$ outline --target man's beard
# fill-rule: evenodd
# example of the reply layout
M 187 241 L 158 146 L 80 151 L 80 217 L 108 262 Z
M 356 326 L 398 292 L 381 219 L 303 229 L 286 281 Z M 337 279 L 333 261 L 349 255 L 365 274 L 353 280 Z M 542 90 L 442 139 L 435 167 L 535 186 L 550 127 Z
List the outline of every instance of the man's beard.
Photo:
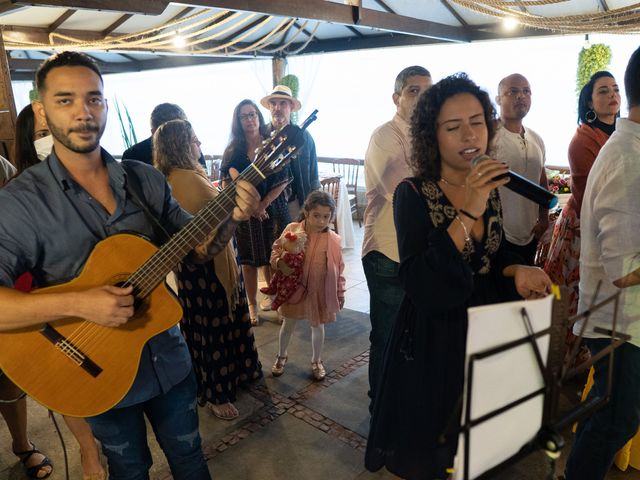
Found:
M 287 116 L 280 114 L 281 115 L 272 116 L 272 124 L 278 128 L 285 126 L 288 122 L 288 120 Z
M 46 117 L 50 132 L 51 132 L 52 136 L 68 149 L 76 153 L 90 153 L 99 147 L 100 140 L 104 132 L 106 126 L 106 122 L 100 126 L 88 123 L 83 124 L 65 132 L 53 124 L 48 117 Z M 71 133 L 76 132 L 87 132 L 85 131 L 96 132 L 97 134 L 95 140 L 89 144 L 81 146 L 73 142 L 70 137 Z

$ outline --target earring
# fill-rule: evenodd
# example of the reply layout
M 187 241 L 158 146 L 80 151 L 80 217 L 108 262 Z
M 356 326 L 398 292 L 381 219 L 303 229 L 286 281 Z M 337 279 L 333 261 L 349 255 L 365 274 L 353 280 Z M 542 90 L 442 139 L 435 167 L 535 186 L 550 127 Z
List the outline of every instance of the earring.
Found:
M 585 118 L 588 123 L 592 123 L 598 118 L 596 112 L 592 110 L 586 111 Z

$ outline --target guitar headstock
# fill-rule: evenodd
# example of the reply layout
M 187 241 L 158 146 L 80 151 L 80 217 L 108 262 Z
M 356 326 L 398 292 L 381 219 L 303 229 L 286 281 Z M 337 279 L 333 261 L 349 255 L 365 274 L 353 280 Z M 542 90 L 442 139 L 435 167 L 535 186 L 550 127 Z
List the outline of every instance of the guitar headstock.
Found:
M 272 132 L 270 138 L 266 139 L 263 144 L 256 152 L 256 156 L 253 165 L 266 177 L 281 170 L 285 166 L 293 159 L 298 151 L 304 144 L 304 137 L 303 132 L 312 122 L 316 120 L 318 111 L 314 110 L 312 114 L 304 121 L 301 127 L 289 124 L 279 129 Z

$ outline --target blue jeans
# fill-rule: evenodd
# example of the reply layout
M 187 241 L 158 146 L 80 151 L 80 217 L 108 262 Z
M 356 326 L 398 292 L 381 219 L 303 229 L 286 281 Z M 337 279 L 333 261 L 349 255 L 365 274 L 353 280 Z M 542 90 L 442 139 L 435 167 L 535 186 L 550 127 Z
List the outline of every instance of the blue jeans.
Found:
M 616 452 L 626 444 L 636 433 L 640 424 L 640 347 L 627 343 L 615 350 L 611 397 L 609 403 L 592 416 L 579 424 L 572 449 L 568 459 L 565 472 L 566 480 L 603 480 L 612 465 Z M 595 370 L 594 385 L 589 394 L 589 399 L 598 396 L 603 397 L 606 393 L 609 357 L 605 357 L 594 365 Z M 584 339 L 593 356 L 611 342 L 606 339 Z
M 398 276 L 399 264 L 391 260 L 380 252 L 373 251 L 366 254 L 362 261 L 370 296 L 370 319 L 371 323 L 369 363 L 369 394 L 370 400 L 369 411 L 372 412 L 376 392 L 376 388 L 382 373 L 385 347 L 400 305 L 404 296 L 404 291 L 400 284 Z
M 142 403 L 122 408 L 115 408 L 95 417 L 87 418 L 95 436 L 102 444 L 103 451 L 108 460 L 110 480 L 149 480 L 149 469 L 153 463 L 147 441 L 146 427 L 144 416 L 146 415 L 154 431 L 156 438 L 166 457 L 175 480 L 210 480 L 211 478 L 203 455 L 198 427 L 198 416 L 196 406 L 196 382 L 193 371 L 187 378 L 167 392 Z

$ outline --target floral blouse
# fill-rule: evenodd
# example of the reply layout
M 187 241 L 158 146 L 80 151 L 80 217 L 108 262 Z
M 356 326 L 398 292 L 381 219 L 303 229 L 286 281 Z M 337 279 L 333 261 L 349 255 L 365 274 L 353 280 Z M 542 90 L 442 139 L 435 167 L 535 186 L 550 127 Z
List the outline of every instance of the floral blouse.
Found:
M 493 189 L 488 199 L 486 211 L 483 215 L 484 227 L 484 234 L 481 241 L 476 241 L 473 237 L 471 242 L 466 243 L 462 253 L 463 258 L 467 261 L 475 273 L 484 274 L 489 273 L 491 266 L 491 257 L 498 251 L 502 237 L 502 211 L 498 191 Z M 456 217 L 457 212 L 437 183 L 433 181 L 423 181 L 421 187 L 421 192 L 426 202 L 431 221 L 436 228 L 447 228 Z

